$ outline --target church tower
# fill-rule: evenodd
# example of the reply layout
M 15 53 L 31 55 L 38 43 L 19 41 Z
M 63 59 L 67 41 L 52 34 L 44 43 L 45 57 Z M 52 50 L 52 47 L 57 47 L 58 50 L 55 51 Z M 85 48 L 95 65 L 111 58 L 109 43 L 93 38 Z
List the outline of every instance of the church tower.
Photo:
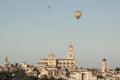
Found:
M 4 64 L 6 65 L 10 63 L 9 62 L 7 56 L 6 56 Z
M 68 47 L 67 55 L 67 59 L 74 59 L 74 54 L 73 45 L 72 47 L 71 42 Z
M 108 71 L 107 70 L 107 62 L 105 58 L 102 60 L 102 72 Z

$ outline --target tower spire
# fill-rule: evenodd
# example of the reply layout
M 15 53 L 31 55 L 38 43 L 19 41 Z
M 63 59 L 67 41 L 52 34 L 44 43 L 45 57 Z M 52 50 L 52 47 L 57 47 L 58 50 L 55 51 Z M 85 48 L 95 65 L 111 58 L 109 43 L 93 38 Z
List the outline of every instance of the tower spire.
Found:
M 70 41 L 68 48 L 67 57 L 67 59 L 74 59 L 74 52 L 73 47 Z
M 5 61 L 8 61 L 8 59 L 6 55 Z

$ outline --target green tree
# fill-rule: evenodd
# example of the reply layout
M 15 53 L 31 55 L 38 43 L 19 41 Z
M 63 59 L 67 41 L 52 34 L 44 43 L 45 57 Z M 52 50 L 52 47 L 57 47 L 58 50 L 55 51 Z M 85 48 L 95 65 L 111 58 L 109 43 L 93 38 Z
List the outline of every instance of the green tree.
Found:
M 4 71 L 6 72 L 1 72 L 0 75 L 0 80 L 11 80 L 12 76 L 10 72 L 6 71 L 8 72 Z
M 116 67 L 115 70 L 118 74 L 119 70 L 120 72 L 120 68 L 118 67 Z
M 12 80 L 21 80 L 27 76 L 28 75 L 26 75 L 24 70 L 21 69 L 19 70 L 14 73 L 14 78 L 13 76 Z

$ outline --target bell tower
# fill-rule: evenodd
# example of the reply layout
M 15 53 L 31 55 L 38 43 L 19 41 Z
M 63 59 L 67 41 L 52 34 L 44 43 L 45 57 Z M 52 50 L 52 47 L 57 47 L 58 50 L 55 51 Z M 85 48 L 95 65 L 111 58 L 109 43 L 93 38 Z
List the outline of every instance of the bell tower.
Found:
M 107 60 L 104 58 L 102 61 L 102 72 L 108 71 L 107 70 Z
M 73 45 L 72 47 L 71 42 L 68 47 L 67 55 L 67 59 L 74 59 L 74 54 Z

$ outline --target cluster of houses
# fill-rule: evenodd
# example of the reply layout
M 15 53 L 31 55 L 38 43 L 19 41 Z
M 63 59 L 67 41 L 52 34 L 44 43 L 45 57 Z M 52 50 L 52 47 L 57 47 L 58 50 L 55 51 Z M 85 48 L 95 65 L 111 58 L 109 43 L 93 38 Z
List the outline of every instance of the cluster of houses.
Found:
M 120 70 L 117 71 L 112 69 L 108 69 L 107 66 L 107 60 L 105 59 L 102 60 L 101 69 L 91 68 L 78 68 L 77 65 L 76 59 L 74 57 L 74 53 L 73 46 L 70 44 L 69 43 L 67 54 L 67 58 L 65 59 L 56 59 L 54 54 L 53 53 L 53 52 L 50 53 L 47 59 L 40 59 L 40 61 L 34 65 L 28 65 L 28 64 L 24 62 L 20 64 L 20 65 L 16 63 L 17 64 L 11 64 L 7 58 L 6 56 L 4 63 L 0 65 L 0 72 L 7 71 L 13 71 L 19 69 L 17 68 L 24 69 L 25 71 L 25 72 L 28 76 L 30 75 L 35 76 L 39 78 L 44 77 L 42 76 L 47 76 L 48 78 L 53 77 L 57 79 L 60 78 L 62 78 L 66 80 L 120 80 Z

